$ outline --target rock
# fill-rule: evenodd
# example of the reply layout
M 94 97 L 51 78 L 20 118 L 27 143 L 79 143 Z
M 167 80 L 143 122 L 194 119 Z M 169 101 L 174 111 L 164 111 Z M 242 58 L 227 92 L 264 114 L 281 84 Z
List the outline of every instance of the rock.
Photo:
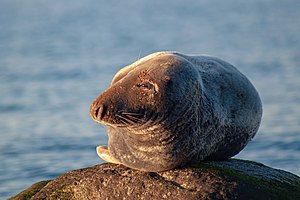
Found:
M 87 168 L 75 170 L 65 174 L 49 182 L 40 182 L 35 184 L 26 190 L 10 199 L 300 199 L 300 177 L 285 171 L 271 168 L 259 163 L 249 161 L 234 159 L 217 162 L 207 162 L 182 168 L 157 173 L 137 171 L 121 165 L 111 164 L 102 164 Z
M 41 181 L 36 183 L 35 183 L 31 186 L 25 190 L 18 194 L 12 198 L 9 199 L 18 199 L 22 200 L 29 199 L 42 189 L 46 184 L 50 182 L 51 181 Z

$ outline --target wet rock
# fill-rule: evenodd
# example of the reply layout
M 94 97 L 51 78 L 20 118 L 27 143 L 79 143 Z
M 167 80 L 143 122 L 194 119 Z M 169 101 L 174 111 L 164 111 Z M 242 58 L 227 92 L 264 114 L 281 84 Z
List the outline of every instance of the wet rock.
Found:
M 102 164 L 87 168 L 75 170 L 65 174 L 49 182 L 41 182 L 34 185 L 11 199 L 300 199 L 300 177 L 285 171 L 271 168 L 259 163 L 249 161 L 234 159 L 218 162 L 207 162 L 182 168 L 157 173 L 137 171 L 121 165 L 109 164 Z

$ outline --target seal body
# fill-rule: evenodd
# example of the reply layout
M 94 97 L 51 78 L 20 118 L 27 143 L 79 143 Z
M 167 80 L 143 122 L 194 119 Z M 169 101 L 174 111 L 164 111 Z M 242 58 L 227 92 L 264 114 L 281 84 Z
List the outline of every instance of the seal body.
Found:
M 98 155 L 108 162 L 118 163 L 136 169 L 146 171 L 162 171 L 204 160 L 223 160 L 238 154 L 254 136 L 259 128 L 262 114 L 261 101 L 257 92 L 247 78 L 232 65 L 222 60 L 213 57 L 203 56 L 189 56 L 172 52 L 158 52 L 145 57 L 122 69 L 116 74 L 107 90 L 94 100 L 90 108 L 90 113 L 93 119 L 106 125 L 108 129 L 108 146 L 101 146 L 97 148 Z

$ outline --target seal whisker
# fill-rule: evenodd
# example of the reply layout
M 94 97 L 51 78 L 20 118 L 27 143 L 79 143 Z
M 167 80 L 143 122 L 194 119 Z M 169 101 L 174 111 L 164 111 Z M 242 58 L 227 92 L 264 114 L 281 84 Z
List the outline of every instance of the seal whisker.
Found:
M 155 132 L 161 129 L 166 127 L 162 127 L 164 126 L 162 125 L 165 120 L 166 119 L 162 116 L 158 117 L 157 116 L 154 120 L 152 117 L 148 117 L 150 118 L 144 123 L 140 126 L 138 128 L 142 130 L 144 129 L 154 133 Z M 150 129 L 148 128 L 151 127 Z
M 121 119 L 122 119 L 126 121 L 128 125 L 133 125 L 137 123 L 136 120 L 130 119 L 129 116 L 125 116 L 118 114 L 115 115 L 117 116 Z
M 125 116 L 128 117 L 128 118 L 137 122 L 144 122 L 144 120 L 130 115 Z
M 142 114 L 129 112 L 122 112 L 121 114 L 129 115 L 142 116 Z
M 144 123 L 146 120 L 142 118 L 143 116 L 144 115 L 139 113 L 125 112 L 121 112 L 122 116 L 123 117 L 124 117 L 131 120 L 132 121 L 136 123 Z
M 139 54 L 136 61 L 133 63 L 135 63 L 135 67 L 137 67 L 139 63 L 140 58 L 142 50 L 140 48 Z
M 142 116 L 143 118 L 143 115 L 142 114 L 134 113 L 122 113 L 123 116 L 129 117 L 129 116 L 137 119 L 141 119 Z
M 128 125 L 129 123 L 124 119 L 121 118 L 119 119 L 124 125 Z
M 131 124 L 132 122 L 133 121 L 127 118 L 122 116 L 123 115 L 116 114 L 116 116 L 121 120 L 119 121 L 126 122 L 126 124 Z

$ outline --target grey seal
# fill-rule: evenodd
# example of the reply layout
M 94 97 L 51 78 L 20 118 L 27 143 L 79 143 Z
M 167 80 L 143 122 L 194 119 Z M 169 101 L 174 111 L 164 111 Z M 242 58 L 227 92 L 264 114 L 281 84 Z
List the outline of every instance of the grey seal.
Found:
M 156 172 L 170 169 L 205 160 L 225 160 L 239 153 L 255 135 L 261 122 L 262 110 L 261 100 L 255 88 L 245 76 L 232 65 L 220 59 L 208 56 L 190 56 L 174 52 L 159 52 L 147 56 L 120 70 L 114 77 L 109 88 L 96 98 L 90 107 L 90 114 L 94 120 L 107 126 L 108 132 L 108 146 L 97 146 L 97 154 L 106 161 L 121 164 L 138 170 Z

